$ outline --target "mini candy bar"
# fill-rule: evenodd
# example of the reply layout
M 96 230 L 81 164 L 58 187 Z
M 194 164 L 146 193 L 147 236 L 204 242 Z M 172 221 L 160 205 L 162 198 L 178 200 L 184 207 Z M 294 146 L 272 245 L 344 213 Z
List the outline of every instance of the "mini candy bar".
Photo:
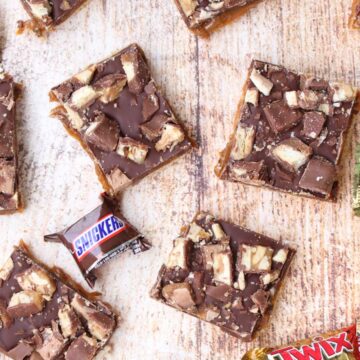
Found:
M 350 23 L 350 27 L 351 27 L 355 29 L 360 29 L 360 0 L 353 0 L 352 13 L 351 12 Z
M 161 267 L 157 281 L 151 292 L 151 297 L 181 311 L 218 326 L 224 331 L 245 341 L 250 341 L 263 322 L 265 316 L 270 313 L 280 286 L 287 270 L 294 255 L 295 251 L 269 238 L 222 220 L 216 219 L 211 214 L 200 212 L 194 219 L 191 224 L 183 229 L 181 235 L 174 241 L 174 245 L 167 262 Z
M 91 360 L 99 350 L 103 348 L 114 332 L 117 322 L 117 317 L 110 308 L 102 302 L 84 295 L 77 290 L 59 275 L 60 271 L 55 274 L 34 260 L 24 245 L 19 245 L 0 271 L 0 351 L 9 357 L 16 360 Z
M 357 91 L 352 86 L 341 83 L 333 83 L 313 77 L 292 72 L 282 67 L 254 60 L 251 65 L 236 118 L 234 131 L 227 146 L 221 153 L 219 162 L 215 169 L 216 174 L 222 179 L 265 187 L 273 189 L 314 198 L 336 200 L 338 184 L 338 163 L 343 146 L 344 134 L 349 127 Z
M 84 148 L 92 158 L 96 166 L 97 172 L 106 190 L 114 195 L 134 181 L 143 177 L 152 171 L 190 149 L 192 145 L 184 130 L 176 118 L 169 105 L 156 86 L 142 51 L 137 45 L 133 44 L 109 58 L 95 65 L 91 65 L 86 69 L 53 89 L 50 94 L 52 100 L 57 101 L 62 105 L 53 110 L 52 115 L 60 119 L 67 130 L 79 140 Z
M 62 23 L 84 4 L 89 0 L 20 0 L 24 8 L 31 18 L 32 20 L 18 22 L 18 33 L 22 33 L 26 28 L 34 32 L 39 36 L 41 36 L 45 33 L 53 29 L 58 25 Z
M 205 36 L 220 27 L 236 18 L 245 14 L 248 10 L 256 5 L 261 0 L 175 0 L 177 6 L 188 28 L 197 34 Z
M 352 207 L 355 215 L 360 217 L 360 144 L 356 144 L 355 155 L 355 164 L 354 171 L 353 190 Z
M 49 235 L 45 235 L 44 240 L 50 242 L 59 242 L 66 246 L 71 253 L 89 285 L 93 287 L 96 280 L 94 270 L 117 255 L 124 252 L 130 248 L 134 254 L 148 250 L 151 246 L 137 230 L 128 223 L 120 212 L 115 202 L 104 195 L 103 203 L 95 209 L 61 232 Z
M 0 214 L 5 213 L 12 213 L 19 209 L 20 205 L 18 187 L 17 147 L 16 132 L 16 99 L 21 88 L 13 81 L 12 77 L 4 72 L 0 63 Z
M 300 341 L 281 348 L 260 348 L 248 351 L 243 357 L 242 360 L 326 360 L 330 359 L 335 360 L 360 360 L 359 347 L 359 333 L 357 333 L 356 325 L 349 326 L 350 327 L 320 335 L 313 338 Z

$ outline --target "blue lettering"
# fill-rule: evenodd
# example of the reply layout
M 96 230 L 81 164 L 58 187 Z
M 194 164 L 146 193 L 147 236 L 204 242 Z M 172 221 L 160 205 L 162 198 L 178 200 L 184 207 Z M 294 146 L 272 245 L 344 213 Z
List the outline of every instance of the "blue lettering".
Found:
M 74 244 L 75 246 L 77 256 L 80 257 L 83 253 L 82 246 L 81 248 L 81 243 L 80 239 L 77 239 Z
M 88 240 L 87 241 L 86 236 L 82 235 L 84 236 L 81 236 L 80 240 L 82 245 L 83 251 L 84 252 L 88 249 L 89 245 Z
M 111 226 L 111 218 L 107 218 L 105 221 L 106 226 L 107 228 L 108 234 L 110 234 L 114 231 L 113 230 Z
M 87 240 L 88 238 L 89 246 L 90 248 L 93 244 L 93 240 L 91 235 L 91 231 L 88 231 L 86 234 Z
M 97 243 L 101 240 L 106 239 L 110 235 L 119 229 L 123 228 L 125 225 L 122 221 L 113 215 L 110 215 L 101 222 L 97 223 L 90 229 L 86 232 L 80 235 L 74 242 L 74 247 L 77 257 L 81 257 L 85 255 L 85 253 Z
M 121 228 L 122 226 L 123 228 L 123 224 L 119 222 L 119 220 L 114 216 L 112 216 L 111 219 L 112 225 L 115 232 L 116 230 Z
M 100 238 L 102 239 L 106 237 L 107 235 L 107 234 L 104 227 L 105 227 L 105 224 L 103 223 L 99 223 L 98 225 L 98 229 L 100 234 Z
M 95 227 L 94 227 L 93 231 L 95 235 L 94 237 L 96 240 L 97 243 L 100 239 L 99 231 L 97 226 Z

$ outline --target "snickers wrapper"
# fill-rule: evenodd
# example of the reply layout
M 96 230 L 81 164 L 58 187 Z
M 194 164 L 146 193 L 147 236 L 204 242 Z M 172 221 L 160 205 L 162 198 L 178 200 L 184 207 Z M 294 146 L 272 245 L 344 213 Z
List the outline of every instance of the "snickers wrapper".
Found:
M 129 249 L 135 254 L 148 250 L 151 246 L 137 230 L 125 220 L 119 209 L 118 204 L 112 199 L 103 195 L 103 203 L 99 206 L 72 225 L 60 232 L 44 236 L 44 240 L 50 242 L 56 242 L 61 243 L 66 246 L 74 258 L 90 287 L 93 287 L 96 281 L 95 270 L 108 261 L 119 254 L 124 252 Z
M 259 348 L 248 351 L 242 358 L 242 360 L 330 360 L 360 360 L 359 349 L 360 331 L 355 324 L 349 327 L 316 336 L 310 339 L 303 340 L 283 347 L 267 348 Z

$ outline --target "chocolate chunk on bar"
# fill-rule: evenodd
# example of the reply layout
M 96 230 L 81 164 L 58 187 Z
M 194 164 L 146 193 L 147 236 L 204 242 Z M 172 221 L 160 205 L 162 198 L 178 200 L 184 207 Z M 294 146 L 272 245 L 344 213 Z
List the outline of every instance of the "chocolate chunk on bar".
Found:
M 116 194 L 134 181 L 140 179 L 160 166 L 179 156 L 191 148 L 192 144 L 168 103 L 151 77 L 150 71 L 143 53 L 137 45 L 134 44 L 98 64 L 92 65 L 55 88 L 50 93 L 51 98 L 61 104 L 53 111 L 53 115 L 61 120 L 66 129 L 78 139 L 94 161 L 97 172 L 106 190 Z
M 0 213 L 10 213 L 19 209 L 20 205 L 18 187 L 17 147 L 16 132 L 16 101 L 19 90 L 19 86 L 13 81 L 12 77 L 4 72 L 0 63 Z
M 167 261 L 160 270 L 157 281 L 150 294 L 153 298 L 186 313 L 218 326 L 224 331 L 245 341 L 250 341 L 263 324 L 265 318 L 271 311 L 277 294 L 294 255 L 295 251 L 271 239 L 220 219 L 216 219 L 208 213 L 201 212 L 197 214 L 189 226 L 183 229 L 181 235 L 174 241 L 174 245 Z
M 188 28 L 199 35 L 207 35 L 218 28 L 247 12 L 252 7 L 261 1 L 257 0 L 182 0 L 174 0 Z
M 360 1 L 358 0 L 353 0 L 352 10 L 349 25 L 354 29 L 360 29 Z
M 350 125 L 357 92 L 355 88 L 348 84 L 331 82 L 303 74 L 298 74 L 283 67 L 255 60 L 251 64 L 240 106 L 240 110 L 236 116 L 236 126 L 228 144 L 222 152 L 215 171 L 221 179 L 255 185 L 314 198 L 336 200 L 338 185 L 338 165 L 345 134 Z
M 36 33 L 39 37 L 45 33 L 54 29 L 58 25 L 62 23 L 84 4 L 89 0 L 20 0 L 24 8 L 31 18 L 29 21 L 18 21 L 18 33 L 22 33 L 25 29 L 29 29 Z
M 15 360 L 31 359 L 46 360 L 55 360 L 59 359 L 70 360 L 90 360 L 94 358 L 97 352 L 105 346 L 114 332 L 117 322 L 117 317 L 109 306 L 98 300 L 91 299 L 84 295 L 80 289 L 68 284 L 68 280 L 64 281 L 57 270 L 57 275 L 46 268 L 34 259 L 24 245 L 19 245 L 14 251 L 0 271 L 0 351 Z

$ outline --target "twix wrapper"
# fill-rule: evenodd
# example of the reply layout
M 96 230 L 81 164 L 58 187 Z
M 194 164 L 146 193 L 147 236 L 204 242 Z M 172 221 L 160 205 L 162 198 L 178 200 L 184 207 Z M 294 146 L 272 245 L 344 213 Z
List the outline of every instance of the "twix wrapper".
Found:
M 89 286 L 93 287 L 96 281 L 95 270 L 108 261 L 117 255 L 131 249 L 134 254 L 148 250 L 151 246 L 137 230 L 125 220 L 115 200 L 103 194 L 103 203 L 99 206 L 65 229 L 57 233 L 44 236 L 45 241 L 62 243 L 70 252 L 74 258 Z
M 330 360 L 360 360 L 360 351 L 359 346 L 360 342 L 360 329 L 357 330 L 357 326 L 354 324 L 352 326 L 317 336 L 310 339 L 303 340 L 283 347 L 269 348 L 259 348 L 248 351 L 243 357 L 242 360 Z

